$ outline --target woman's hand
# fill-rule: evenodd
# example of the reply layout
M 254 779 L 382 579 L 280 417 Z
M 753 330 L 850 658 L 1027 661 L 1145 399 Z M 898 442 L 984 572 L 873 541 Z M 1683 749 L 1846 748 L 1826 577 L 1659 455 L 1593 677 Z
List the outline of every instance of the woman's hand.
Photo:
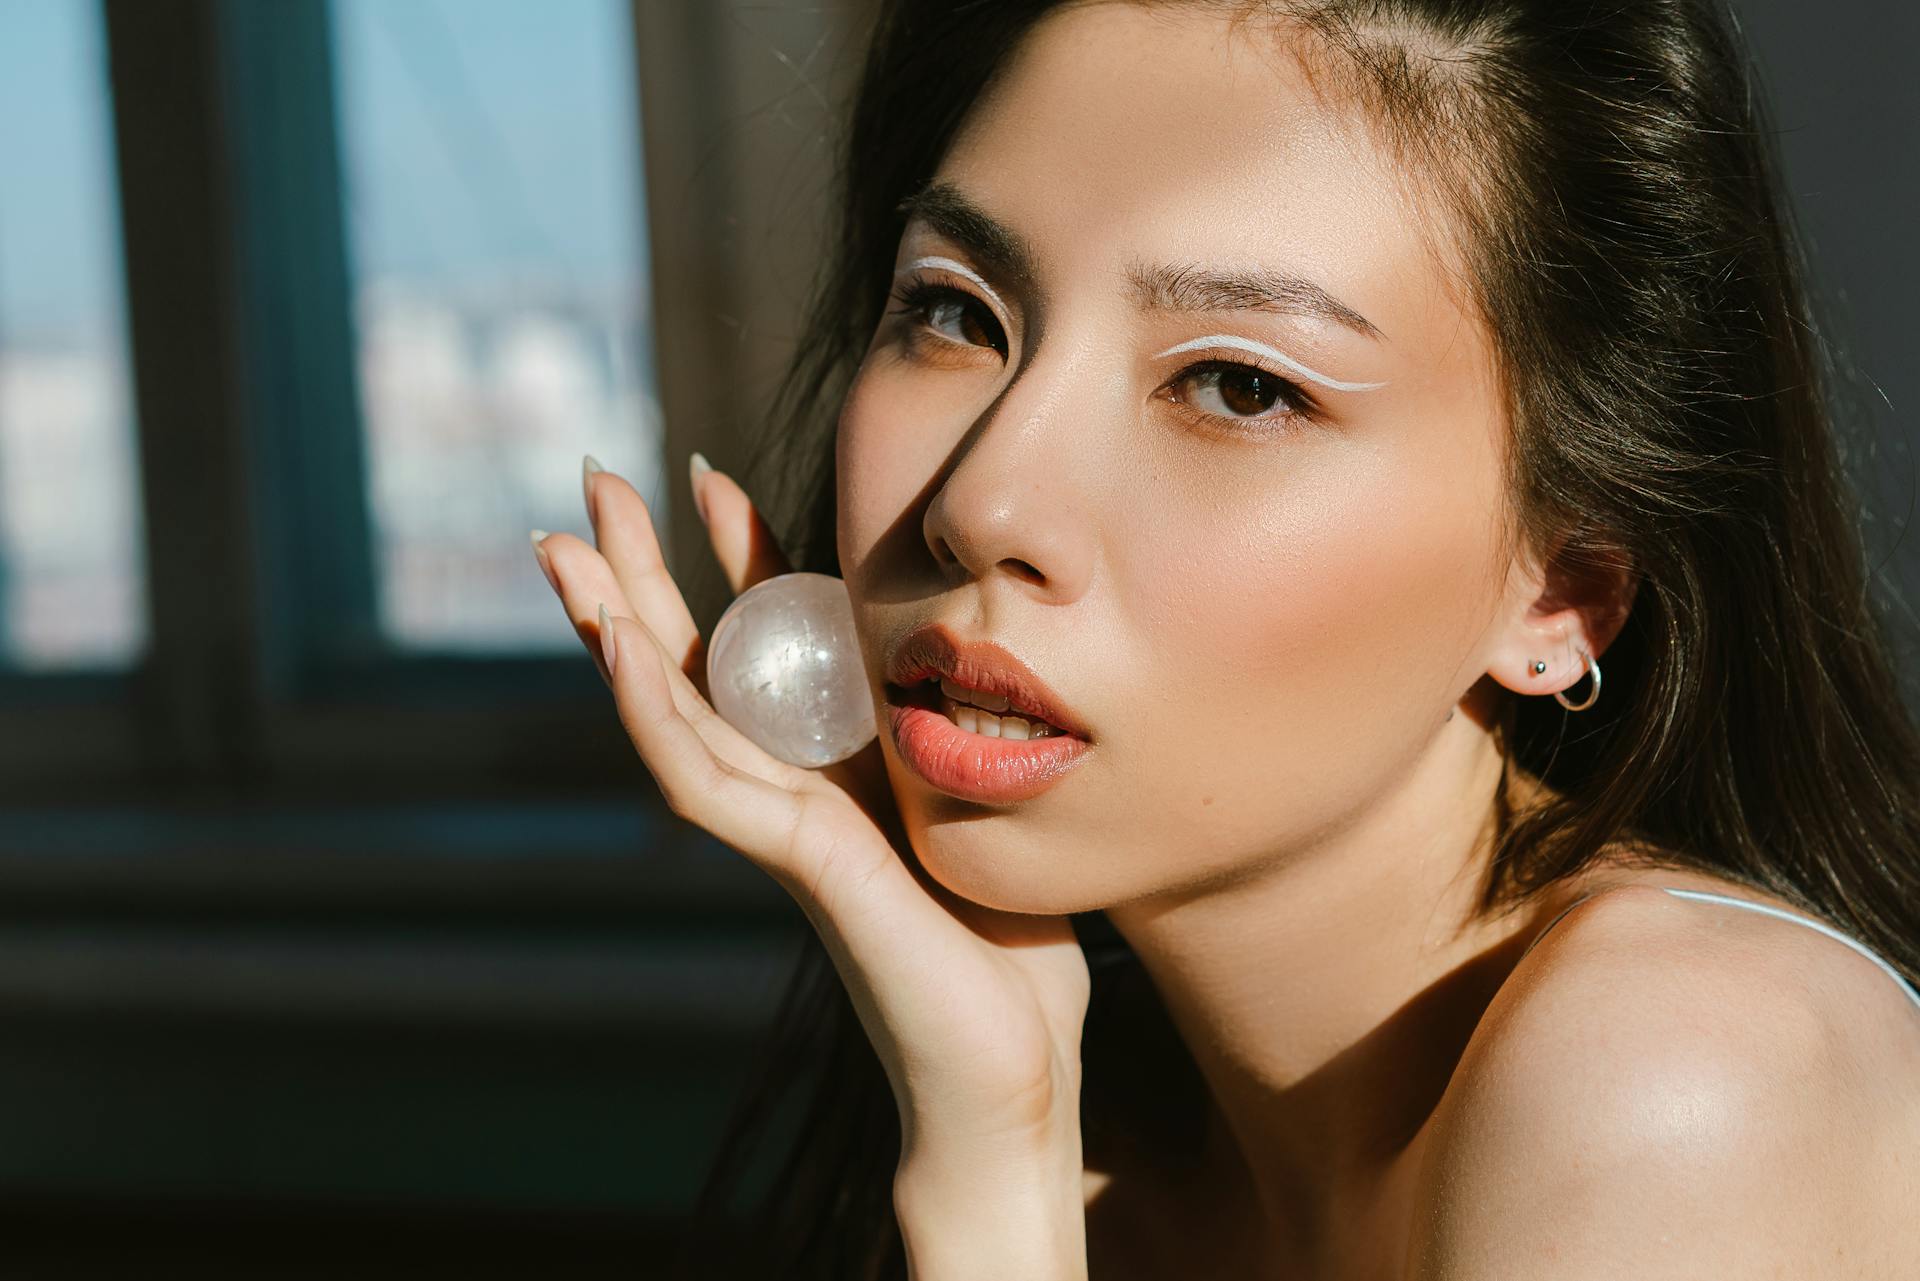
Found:
M 597 547 L 566 533 L 535 537 L 535 548 L 572 622 L 611 685 L 621 721 L 673 813 L 705 828 L 767 872 L 797 901 L 823 940 L 889 1076 L 904 1128 L 901 1172 L 925 1170 L 922 1186 L 960 1189 L 982 1173 L 1004 1186 L 1012 1169 L 1079 1181 L 1080 1036 L 1089 994 L 1088 966 L 1067 917 L 1002 913 L 957 897 L 925 875 L 905 840 L 877 740 L 836 766 L 811 771 L 773 758 L 721 718 L 706 697 L 704 641 L 664 563 L 647 506 L 629 482 L 589 461 L 584 484 Z M 771 532 L 739 485 L 695 458 L 692 480 L 714 550 L 735 593 L 790 569 Z

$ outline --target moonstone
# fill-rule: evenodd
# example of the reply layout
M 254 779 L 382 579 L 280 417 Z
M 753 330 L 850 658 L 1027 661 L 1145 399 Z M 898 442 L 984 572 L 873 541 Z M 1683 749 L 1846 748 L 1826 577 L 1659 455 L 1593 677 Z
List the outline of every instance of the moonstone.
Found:
M 841 578 L 798 571 L 763 580 L 738 596 L 715 624 L 708 645 L 707 672 L 712 704 L 719 715 L 767 752 L 788 763 L 807 768 L 825 767 L 851 756 L 877 736 L 874 707 L 860 657 L 850 597 Z

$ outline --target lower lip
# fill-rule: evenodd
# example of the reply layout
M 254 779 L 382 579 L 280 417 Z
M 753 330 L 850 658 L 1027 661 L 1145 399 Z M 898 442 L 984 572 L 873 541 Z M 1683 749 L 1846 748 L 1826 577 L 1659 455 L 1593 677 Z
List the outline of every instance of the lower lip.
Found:
M 1003 804 L 1029 799 L 1048 789 L 1082 758 L 1091 745 L 1086 739 L 1064 734 L 1026 740 L 1001 739 L 966 731 L 938 710 L 890 701 L 887 706 L 893 738 L 903 761 L 928 783 L 959 798 L 987 804 Z

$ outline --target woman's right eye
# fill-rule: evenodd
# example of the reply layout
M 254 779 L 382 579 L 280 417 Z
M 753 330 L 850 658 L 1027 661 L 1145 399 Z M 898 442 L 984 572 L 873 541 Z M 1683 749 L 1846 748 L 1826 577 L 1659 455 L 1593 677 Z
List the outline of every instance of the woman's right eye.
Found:
M 893 295 L 902 305 L 893 312 L 917 322 L 917 328 L 930 331 L 946 342 L 956 346 L 989 346 L 1004 357 L 1007 353 L 1007 343 L 998 321 L 988 309 L 970 294 L 953 287 L 922 281 L 912 281 Z

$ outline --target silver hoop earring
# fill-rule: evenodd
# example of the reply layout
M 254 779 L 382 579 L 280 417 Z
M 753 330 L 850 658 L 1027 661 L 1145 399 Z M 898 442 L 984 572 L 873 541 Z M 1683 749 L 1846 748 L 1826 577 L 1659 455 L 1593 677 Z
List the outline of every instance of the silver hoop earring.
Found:
M 1601 674 L 1597 660 L 1584 655 L 1586 666 L 1586 674 L 1590 674 L 1592 681 L 1590 692 L 1582 702 L 1575 704 L 1569 701 L 1564 690 L 1554 692 L 1555 700 L 1569 710 L 1577 712 L 1585 710 L 1593 705 L 1599 694 L 1601 686 Z

